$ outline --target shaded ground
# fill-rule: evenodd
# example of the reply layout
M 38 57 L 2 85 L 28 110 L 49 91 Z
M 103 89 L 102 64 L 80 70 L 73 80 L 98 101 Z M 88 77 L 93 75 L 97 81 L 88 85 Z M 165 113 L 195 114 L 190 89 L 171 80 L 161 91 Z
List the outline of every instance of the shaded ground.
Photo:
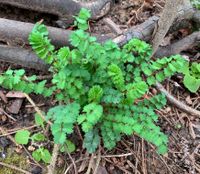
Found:
M 200 173 L 200 118 L 195 117 L 184 113 L 171 106 L 167 106 L 162 111 L 158 111 L 160 117 L 159 124 L 163 132 L 169 136 L 169 151 L 167 155 L 163 156 L 158 155 L 152 146 L 136 136 L 128 137 L 123 137 L 122 141 L 118 143 L 117 147 L 111 151 L 101 150 L 101 173 L 103 173 L 105 166 L 108 173 L 115 174 L 127 173 L 162 174 L 174 173 L 175 174 L 191 174 Z M 143 4 L 143 0 L 121 0 L 113 7 L 110 13 L 106 16 L 112 19 L 115 23 L 119 25 L 121 29 L 126 29 L 131 26 L 141 23 L 151 16 L 160 12 L 164 3 L 160 0 L 150 0 L 148 4 Z M 10 111 L 10 107 L 16 102 L 17 98 L 8 98 L 4 96 L 10 91 L 0 89 L 0 109 L 3 110 L 0 114 L 0 126 L 4 128 L 12 136 L 16 129 L 33 126 L 34 115 L 35 111 L 33 107 L 25 99 L 23 102 L 18 113 L 14 114 Z M 44 18 L 44 23 L 52 26 L 56 26 L 57 17 L 47 14 L 43 14 L 15 8 L 8 6 L 0 6 L 0 17 L 34 23 Z M 174 77 L 174 78 L 165 81 L 165 87 L 177 98 L 196 109 L 200 109 L 200 94 L 191 94 L 183 87 L 181 78 Z M 82 146 L 80 134 L 76 130 L 76 134 L 71 136 L 70 139 L 76 144 L 77 148 L 75 153 L 72 153 L 72 156 L 80 173 L 85 173 L 89 160 L 88 156 Z M 33 167 L 37 174 L 41 173 L 29 156 L 30 150 L 25 152 L 24 148 L 15 147 L 9 136 L 0 135 L 1 155 L 0 161 L 5 161 L 2 157 L 7 156 L 8 149 L 12 148 L 18 154 L 23 154 L 27 159 L 27 163 Z M 60 154 L 57 165 L 61 173 L 68 167 L 70 167 L 69 171 L 73 174 L 74 173 L 72 163 L 68 155 L 66 154 Z M 53 99 L 46 100 L 42 97 L 38 97 L 31 95 L 32 98 L 41 110 L 45 111 L 51 106 L 56 103 Z M 94 23 L 95 22 L 91 22 L 91 31 L 98 33 L 107 33 L 111 32 L 102 19 Z M 18 66 L 0 62 L 0 72 L 1 72 L 8 68 L 18 68 Z M 186 54 L 195 56 L 199 52 L 198 48 L 187 51 Z M 33 72 L 40 75 L 47 75 L 33 70 L 28 70 L 30 74 Z M 49 141 L 48 148 L 52 148 L 52 145 Z M 7 116 L 9 115 L 16 120 L 14 121 Z M 156 89 L 152 89 L 151 92 L 156 93 Z M 31 131 L 36 131 L 36 129 L 32 127 Z M 17 173 L 14 171 L 8 171 L 11 173 Z M 17 166 L 19 164 L 12 163 Z

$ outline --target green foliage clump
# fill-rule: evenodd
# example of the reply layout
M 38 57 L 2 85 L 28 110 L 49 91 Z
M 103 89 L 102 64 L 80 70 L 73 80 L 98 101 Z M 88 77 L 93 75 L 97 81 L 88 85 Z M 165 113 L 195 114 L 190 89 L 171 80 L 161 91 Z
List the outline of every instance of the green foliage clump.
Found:
M 200 63 L 192 63 L 190 66 L 189 63 L 187 63 L 182 70 L 183 75 L 184 73 L 184 78 L 183 82 L 185 86 L 189 91 L 194 93 L 197 92 L 200 86 Z
M 87 10 L 82 9 L 76 19 L 75 25 L 79 28 L 71 34 L 70 39 L 73 49 L 66 47 L 56 50 L 49 40 L 47 28 L 42 24 L 37 23 L 33 29 L 29 37 L 30 44 L 38 56 L 50 65 L 50 71 L 53 75 L 50 88 L 46 88 L 46 82 L 37 82 L 37 78 L 31 79 L 24 79 L 23 73 L 17 83 L 6 84 L 7 82 L 3 80 L 7 74 L 0 76 L 0 84 L 5 87 L 19 90 L 31 92 L 48 96 L 53 95 L 62 104 L 50 109 L 47 114 L 47 118 L 53 122 L 51 128 L 55 143 L 64 144 L 68 135 L 72 133 L 75 124 L 79 124 L 84 132 L 84 147 L 91 153 L 95 151 L 102 139 L 105 148 L 110 149 L 114 148 L 123 135 L 131 135 L 134 133 L 143 138 L 157 147 L 157 151 L 162 154 L 167 151 L 167 136 L 162 133 L 160 129 L 156 124 L 158 117 L 155 110 L 163 107 L 167 103 L 165 98 L 161 93 L 149 99 L 143 99 L 143 97 L 148 91 L 151 86 L 171 76 L 178 71 L 180 67 L 184 65 L 185 61 L 178 55 L 173 56 L 156 60 L 150 60 L 152 50 L 150 45 L 138 39 L 134 38 L 121 48 L 112 41 L 108 41 L 102 44 L 98 43 L 95 37 L 90 36 L 85 30 L 88 29 L 87 21 L 91 14 Z M 9 73 L 8 77 L 12 79 L 16 77 L 16 73 Z M 22 89 L 17 86 L 22 82 L 26 84 Z M 40 84 L 40 91 L 35 89 Z
M 34 142 L 42 142 L 46 140 L 46 136 L 45 138 L 44 134 L 40 133 L 34 133 L 31 137 L 31 132 L 27 130 L 22 130 L 24 129 L 17 131 L 17 133 L 15 135 L 15 139 L 16 143 L 24 145 L 27 145 L 30 141 L 33 145 Z M 42 146 L 33 151 L 32 155 L 35 160 L 37 161 L 41 161 L 41 160 L 46 163 L 50 163 L 51 157 L 51 155 L 49 151 L 43 147 Z
M 192 5 L 197 9 L 199 9 L 200 11 L 200 1 L 198 0 L 191 0 Z

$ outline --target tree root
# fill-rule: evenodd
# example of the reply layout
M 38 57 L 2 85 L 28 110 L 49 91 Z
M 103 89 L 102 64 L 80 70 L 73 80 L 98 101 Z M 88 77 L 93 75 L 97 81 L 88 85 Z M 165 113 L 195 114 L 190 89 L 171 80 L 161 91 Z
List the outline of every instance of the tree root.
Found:
M 159 58 L 166 56 L 168 56 L 181 53 L 181 52 L 198 44 L 199 44 L 200 40 L 200 32 L 195 32 L 190 35 L 170 45 L 164 47 L 160 47 L 155 54 L 154 57 Z
M 181 110 L 189 114 L 194 115 L 200 117 L 200 111 L 196 110 L 181 102 L 172 96 L 160 83 L 157 83 L 156 86 L 158 90 L 166 95 L 166 97 L 170 103 L 174 105 Z

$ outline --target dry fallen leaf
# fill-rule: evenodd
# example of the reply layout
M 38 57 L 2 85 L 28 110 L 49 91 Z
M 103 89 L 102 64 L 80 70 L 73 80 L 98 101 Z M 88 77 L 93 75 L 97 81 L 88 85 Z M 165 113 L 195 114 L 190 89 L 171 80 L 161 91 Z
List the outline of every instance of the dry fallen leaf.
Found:
M 7 93 L 6 96 L 8 98 L 25 98 L 24 93 L 17 91 L 11 91 Z
M 192 105 L 193 102 L 192 101 L 189 95 L 188 95 L 185 100 L 188 105 Z

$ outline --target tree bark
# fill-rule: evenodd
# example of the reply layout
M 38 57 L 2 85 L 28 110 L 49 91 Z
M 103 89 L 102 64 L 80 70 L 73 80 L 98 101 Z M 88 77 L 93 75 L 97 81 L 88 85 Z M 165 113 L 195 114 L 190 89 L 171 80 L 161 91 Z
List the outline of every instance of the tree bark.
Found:
M 156 52 L 158 48 L 161 44 L 164 38 L 167 33 L 178 15 L 178 11 L 181 5 L 182 7 L 183 3 L 183 0 L 166 0 L 166 3 L 160 18 L 157 25 L 157 29 L 153 32 L 155 32 L 155 36 L 154 34 L 152 42 L 153 44 L 153 51 L 152 56 Z
M 157 22 L 160 18 L 156 16 L 153 16 L 140 25 L 132 27 L 126 31 L 121 35 L 114 38 L 114 34 L 98 35 L 93 34 L 93 36 L 96 36 L 99 42 L 103 42 L 109 39 L 113 39 L 113 41 L 120 45 L 127 43 L 130 39 L 134 38 L 138 38 L 142 40 L 148 41 L 151 39 L 153 31 Z M 48 67 L 44 65 L 44 62 L 38 59 L 35 54 L 30 51 L 25 50 L 21 48 L 4 47 L 0 46 L 0 60 L 19 64 L 25 67 L 38 69 L 47 71 Z M 0 40 L 4 41 L 8 41 L 12 42 L 21 40 L 25 43 L 28 43 L 28 37 L 34 25 L 30 23 L 21 22 L 5 19 L 0 18 Z M 48 27 L 49 33 L 50 38 L 53 44 L 59 47 L 63 46 L 70 45 L 69 40 L 69 36 L 72 31 L 60 29 L 53 27 Z M 179 53 L 181 44 L 183 44 L 188 48 L 191 44 L 195 44 L 197 40 L 193 39 L 189 39 L 190 43 L 186 40 L 189 40 L 187 38 L 181 41 L 178 41 L 178 43 L 174 43 L 175 45 L 162 48 L 162 47 L 156 52 L 156 56 L 159 57 L 167 56 L 173 54 Z M 186 8 L 181 10 L 179 14 L 181 19 L 186 18 L 188 19 L 195 16 L 198 20 L 198 15 L 193 15 L 197 13 L 191 8 Z M 172 28 L 171 33 L 174 29 L 177 30 L 177 27 Z M 185 41 L 190 44 L 189 45 L 185 44 Z M 178 50 L 174 49 L 176 44 L 176 49 Z M 176 25 L 178 23 L 173 23 Z
M 0 18 L 0 40 L 4 41 L 13 42 L 18 42 L 19 40 L 25 43 L 28 43 L 28 37 L 34 26 L 34 24 L 22 22 L 6 19 Z M 53 44 L 59 47 L 63 46 L 70 45 L 69 38 L 70 35 L 72 31 L 70 30 L 65 30 L 54 27 L 47 27 L 49 32 L 49 36 Z M 102 42 L 109 38 L 111 38 L 115 36 L 113 35 L 93 35 L 96 36 L 99 42 Z
M 187 36 L 184 38 L 170 45 L 163 47 L 159 47 L 157 51 L 154 55 L 154 57 L 159 58 L 172 55 L 181 53 L 183 51 L 193 47 L 194 46 L 199 44 L 200 40 L 200 32 L 195 32 L 191 34 L 192 35 Z
M 97 0 L 90 2 L 78 2 L 75 0 L 0 0 L 0 4 L 7 4 L 21 8 L 28 9 L 36 11 L 48 13 L 56 15 L 62 18 L 71 18 L 71 17 L 79 12 L 81 8 L 86 8 L 90 10 L 92 15 L 92 19 L 97 19 L 105 15 L 110 9 L 111 3 L 113 1 L 109 0 Z

